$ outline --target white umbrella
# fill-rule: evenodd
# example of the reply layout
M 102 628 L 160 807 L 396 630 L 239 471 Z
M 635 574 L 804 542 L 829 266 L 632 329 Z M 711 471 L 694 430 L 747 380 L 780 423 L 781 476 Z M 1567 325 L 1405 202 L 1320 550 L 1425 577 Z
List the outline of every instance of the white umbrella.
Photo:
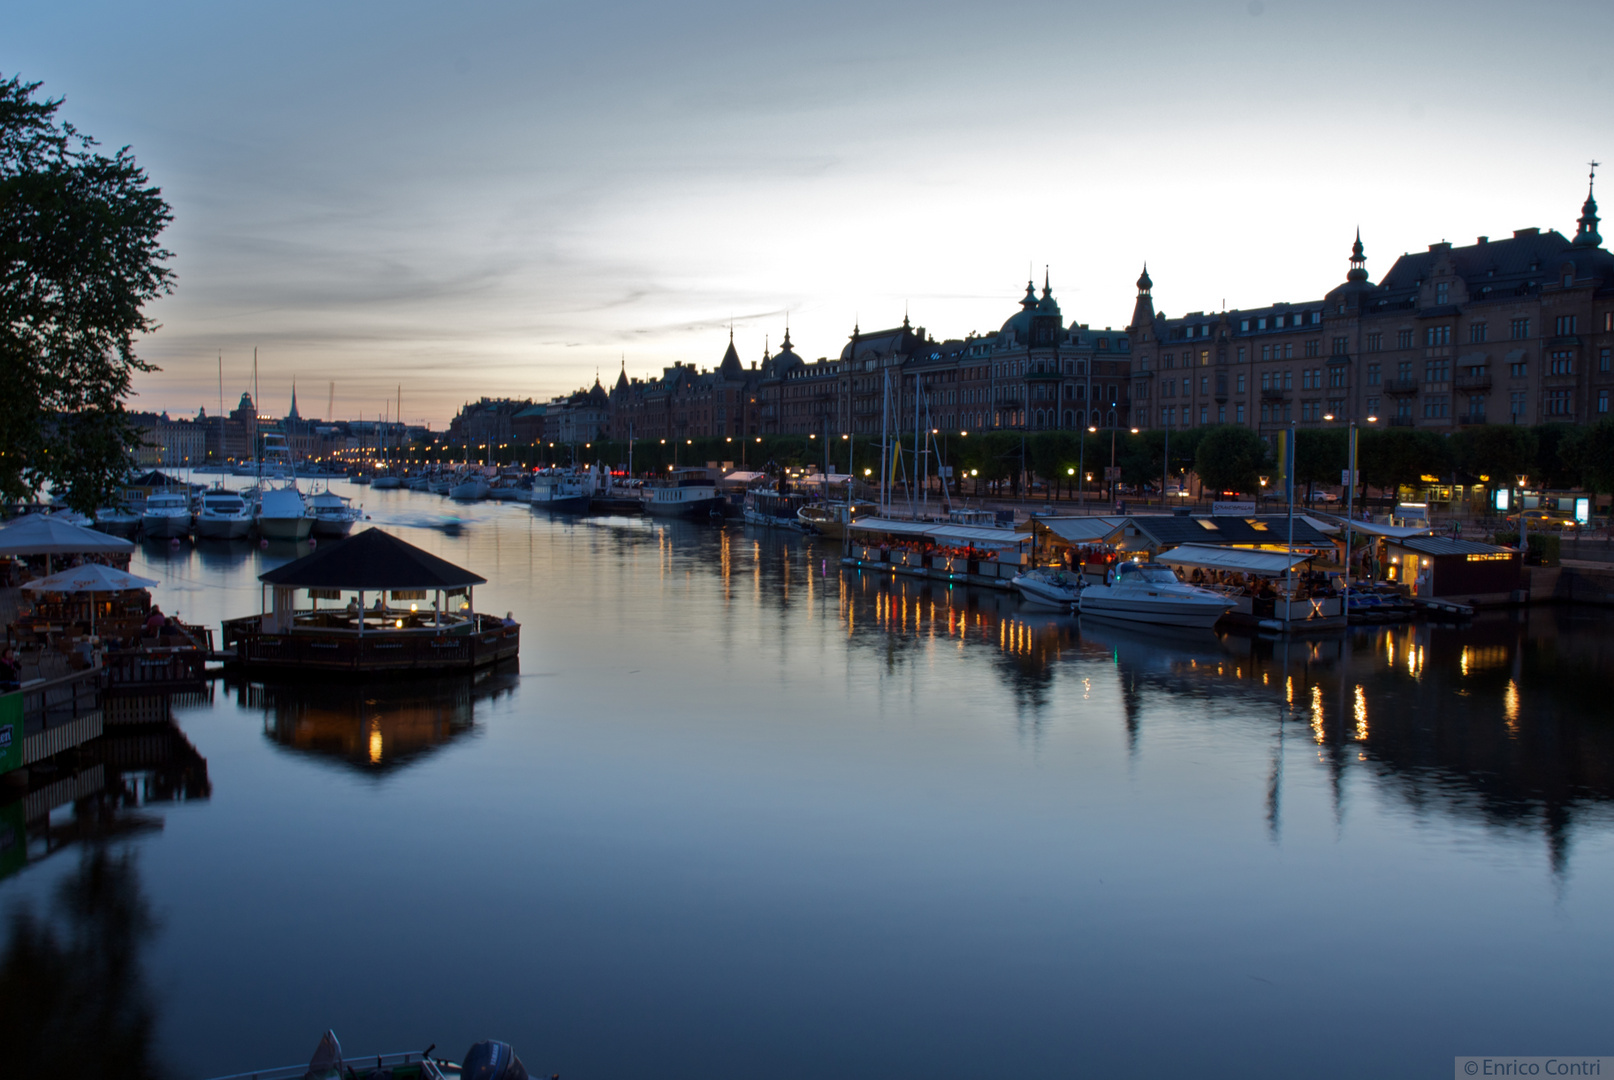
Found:
M 0 527 L 0 555 L 40 555 L 124 552 L 134 550 L 133 542 L 74 524 L 53 515 L 28 514 Z
M 84 593 L 122 591 L 159 585 L 157 580 L 144 578 L 100 564 L 85 564 L 30 582 L 22 587 L 26 590 L 36 592 Z M 92 604 L 91 633 L 94 634 L 95 608 Z

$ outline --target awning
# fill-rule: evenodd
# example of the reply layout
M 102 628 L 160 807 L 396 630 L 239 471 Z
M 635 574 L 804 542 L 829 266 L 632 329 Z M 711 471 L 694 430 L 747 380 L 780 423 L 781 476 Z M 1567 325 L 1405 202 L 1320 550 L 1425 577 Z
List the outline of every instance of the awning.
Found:
M 935 527 L 933 523 L 879 518 L 865 518 L 846 524 L 847 531 L 856 531 L 897 535 L 924 535 L 928 529 Z
M 1127 519 L 1119 517 L 1083 517 L 1032 518 L 1033 526 L 1040 526 L 1068 543 L 1110 543 L 1122 533 Z
M 878 534 L 924 537 L 936 542 L 957 546 L 973 546 L 977 548 L 1005 548 L 1016 547 L 1031 541 L 1031 535 L 998 528 L 874 518 L 858 520 L 845 526 L 848 531 Z
M 127 552 L 134 550 L 133 542 L 74 524 L 53 515 L 30 514 L 14 520 L 0 529 L 0 555 L 40 555 Z
M 1169 565 L 1189 566 L 1263 574 L 1280 574 L 1308 560 L 1311 556 L 1303 553 L 1242 549 L 1186 544 L 1157 555 L 1154 560 Z
M 1430 527 L 1396 526 L 1357 521 L 1349 521 L 1348 526 L 1355 533 L 1398 539 L 1429 534 L 1433 531 Z M 1334 519 L 1339 522 L 1338 529 L 1343 532 L 1347 525 L 1344 519 Z

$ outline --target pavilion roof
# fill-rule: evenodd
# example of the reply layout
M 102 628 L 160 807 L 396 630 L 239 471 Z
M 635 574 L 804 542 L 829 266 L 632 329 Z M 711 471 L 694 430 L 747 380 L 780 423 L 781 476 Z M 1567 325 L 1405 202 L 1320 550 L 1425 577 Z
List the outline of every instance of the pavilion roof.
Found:
M 260 575 L 260 582 L 278 586 L 347 589 L 423 589 L 456 588 L 485 583 L 486 579 L 379 529 L 371 528 L 338 542 L 320 548 L 311 554 Z

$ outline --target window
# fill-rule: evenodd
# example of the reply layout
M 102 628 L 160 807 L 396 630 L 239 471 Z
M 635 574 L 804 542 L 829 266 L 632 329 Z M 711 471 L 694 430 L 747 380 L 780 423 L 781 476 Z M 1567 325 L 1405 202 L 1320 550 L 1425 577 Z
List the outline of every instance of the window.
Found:
M 1510 415 L 1516 422 L 1526 415 L 1526 391 L 1511 391 L 1510 396 Z
M 1266 318 L 1257 318 L 1257 330 L 1267 330 L 1268 321 Z
M 1573 315 L 1557 316 L 1555 323 L 1555 332 L 1557 336 L 1568 336 L 1576 334 L 1577 316 Z
M 1485 416 L 1486 398 L 1482 395 L 1469 395 L 1468 400 L 1468 411 L 1467 416 L 1470 421 L 1477 422 L 1484 422 Z
M 1450 359 L 1434 359 L 1426 362 L 1425 369 L 1425 380 L 1432 383 L 1449 381 L 1450 375 Z
M 1603 328 L 1604 332 L 1614 332 L 1614 311 L 1610 311 L 1604 313 Z
M 1286 392 L 1292 390 L 1292 370 L 1286 370 L 1282 372 L 1282 380 L 1283 388 Z
M 1554 389 L 1547 392 L 1545 404 L 1547 416 L 1564 417 L 1572 415 L 1571 390 L 1558 390 Z
M 1413 347 L 1413 331 L 1409 329 L 1397 331 L 1397 348 L 1405 349 Z
M 1248 332 L 1250 329 L 1250 319 L 1243 319 L 1240 323 L 1240 328 L 1241 332 Z
M 1227 410 L 1225 405 L 1218 406 L 1218 424 L 1224 424 L 1227 422 Z
M 1382 351 L 1383 336 L 1381 332 L 1373 332 L 1366 335 L 1367 351 L 1374 352 Z
M 1599 354 L 1598 369 L 1600 373 L 1606 374 L 1610 372 L 1611 368 L 1611 349 L 1606 347 L 1600 350 Z
M 1528 364 L 1527 360 L 1520 360 L 1510 364 L 1510 377 L 1515 378 L 1526 378 L 1528 375 Z
M 1347 369 L 1343 367 L 1336 367 L 1331 370 L 1329 374 L 1329 387 L 1332 389 L 1340 389 L 1346 387 L 1347 383 Z
M 1304 356 L 1308 357 L 1315 357 L 1319 355 L 1320 345 L 1320 341 L 1314 340 L 1309 340 L 1304 343 Z
M 1303 369 L 1301 373 L 1302 383 L 1302 390 L 1307 390 L 1320 389 L 1321 381 L 1320 377 L 1321 373 L 1320 369 Z
M 1284 315 L 1279 315 L 1274 318 L 1274 327 L 1280 329 L 1285 327 L 1286 320 Z
M 1573 353 L 1566 351 L 1557 351 L 1550 354 L 1549 365 L 1549 374 L 1554 375 L 1573 375 Z
M 1600 389 L 1597 396 L 1596 409 L 1599 414 L 1608 414 L 1610 393 L 1608 389 Z
M 1451 326 L 1435 326 L 1427 327 L 1425 331 L 1425 346 L 1430 347 L 1449 345 L 1451 341 Z
M 1264 371 L 1261 375 L 1261 389 L 1265 391 L 1272 388 L 1272 373 Z
M 1345 400 L 1342 398 L 1330 398 L 1327 403 L 1327 411 L 1326 415 L 1331 415 L 1337 418 L 1343 416 L 1344 412 Z
M 1320 324 L 1322 316 L 1322 312 L 1320 310 L 1314 311 L 1310 314 L 1309 322 L 1313 324 Z
M 1348 354 L 1348 347 L 1349 341 L 1348 337 L 1342 336 L 1337 336 L 1332 339 L 1331 354 L 1337 356 L 1343 356 Z
M 1442 394 L 1433 394 L 1425 397 L 1423 404 L 1423 418 L 1428 419 L 1435 419 L 1446 418 L 1449 414 L 1449 396 Z
M 1245 391 L 1245 374 L 1241 372 L 1236 375 L 1236 392 L 1242 395 Z M 1607 370 L 1606 365 L 1608 357 L 1608 350 L 1604 350 L 1605 371 Z
M 1396 415 L 1399 419 L 1410 420 L 1411 416 L 1411 404 L 1410 399 L 1403 398 L 1398 401 Z
M 1239 346 L 1236 351 L 1236 362 L 1241 364 L 1246 361 L 1246 348 L 1242 346 Z
M 1199 422 L 1202 426 L 1208 424 L 1208 406 L 1201 405 L 1199 413 Z
M 1245 423 L 1245 406 L 1242 402 L 1235 405 L 1235 422 L 1239 424 Z M 1603 391 L 1601 410 L 1606 412 L 1607 398 L 1607 391 Z
M 1477 322 L 1470 325 L 1470 330 L 1469 339 L 1471 343 L 1483 343 L 1487 341 L 1487 324 L 1483 322 Z
M 1527 339 L 1529 336 L 1529 318 L 1515 318 L 1510 321 L 1510 338 L 1517 340 L 1522 339 Z
M 1449 282 L 1438 282 L 1435 287 L 1435 302 L 1439 305 L 1444 305 L 1449 303 Z
M 1261 359 L 1264 361 L 1271 360 L 1272 347 L 1264 344 L 1261 348 Z
M 1210 354 L 1208 350 L 1201 350 L 1199 354 L 1200 366 L 1208 366 L 1210 361 Z
M 1365 402 L 1368 416 L 1371 417 L 1378 415 L 1380 404 L 1380 399 L 1375 396 L 1365 398 Z
M 1293 358 L 1293 343 L 1285 343 L 1282 347 L 1283 358 Z
M 1202 376 L 1200 384 L 1200 392 L 1203 396 L 1209 393 L 1209 376 Z
M 1398 365 L 1397 375 L 1399 380 L 1405 382 L 1411 382 L 1413 375 L 1413 365 L 1411 361 L 1400 361 Z
M 1164 369 L 1172 369 L 1175 365 L 1175 354 L 1171 353 L 1164 353 L 1162 359 Z
M 1321 402 L 1314 400 L 1301 402 L 1301 422 L 1315 422 L 1321 419 Z
M 1287 402 L 1282 405 L 1282 421 L 1286 423 L 1290 422 L 1292 418 L 1292 406 Z
M 1381 376 L 1381 366 L 1377 363 L 1367 364 L 1366 375 L 1366 379 L 1367 385 L 1376 386 L 1380 384 Z

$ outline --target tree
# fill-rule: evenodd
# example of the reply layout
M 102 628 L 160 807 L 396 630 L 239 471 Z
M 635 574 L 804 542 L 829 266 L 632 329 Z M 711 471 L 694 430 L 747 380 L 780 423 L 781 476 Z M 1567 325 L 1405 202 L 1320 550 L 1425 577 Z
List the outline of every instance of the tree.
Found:
M 124 406 L 134 373 L 157 370 L 135 355 L 134 338 L 156 327 L 143 311 L 146 303 L 171 291 L 172 272 L 161 263 L 172 255 L 157 243 L 172 214 L 126 146 L 110 157 L 95 151 L 97 142 L 56 118 L 62 99 L 38 99 L 39 83 L 24 83 L 17 75 L 0 83 L 0 374 L 0 498 L 27 499 L 48 484 L 74 508 L 87 513 L 108 502 L 120 486 L 138 439 Z
M 1307 484 L 1307 500 L 1309 504 L 1311 485 L 1320 482 L 1336 484 L 1348 465 L 1348 435 L 1346 430 L 1338 428 L 1321 429 L 1300 429 L 1296 431 L 1295 471 L 1297 484 Z
M 1559 453 L 1571 461 L 1586 491 L 1602 494 L 1614 492 L 1614 420 L 1604 419 L 1578 431 L 1559 448 Z
M 1358 447 L 1358 466 L 1366 483 L 1392 493 L 1401 486 L 1414 484 L 1424 473 L 1439 476 L 1449 471 L 1449 447 L 1442 437 L 1432 432 L 1400 428 L 1391 428 L 1383 431 L 1360 431 Z
M 1214 491 L 1254 492 L 1257 488 L 1261 469 L 1266 459 L 1267 445 L 1257 433 L 1242 426 L 1226 425 L 1209 429 L 1200 437 L 1194 459 L 1194 469 L 1203 484 Z
M 1457 468 L 1476 477 L 1485 476 L 1491 478 L 1487 482 L 1498 487 L 1512 487 L 1516 476 L 1531 469 L 1537 453 L 1537 438 L 1533 429 L 1516 425 L 1498 425 L 1477 426 L 1462 431 L 1453 436 L 1453 452 Z

